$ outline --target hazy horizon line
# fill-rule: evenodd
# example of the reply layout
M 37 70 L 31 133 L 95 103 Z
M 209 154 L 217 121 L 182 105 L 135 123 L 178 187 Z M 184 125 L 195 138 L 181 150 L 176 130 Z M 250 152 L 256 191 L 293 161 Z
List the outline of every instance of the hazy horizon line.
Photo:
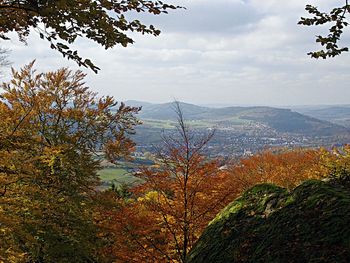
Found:
M 172 103 L 176 101 L 197 106 L 206 107 L 218 108 L 231 107 L 269 107 L 288 108 L 309 107 L 345 107 L 350 107 L 350 103 L 348 104 L 292 104 L 288 105 L 268 104 L 257 104 L 235 103 L 232 104 L 228 103 L 198 103 L 190 101 L 179 100 L 165 101 L 150 101 L 142 100 L 129 99 L 125 100 L 119 100 L 125 103 L 130 102 L 136 103 L 159 104 L 165 104 Z

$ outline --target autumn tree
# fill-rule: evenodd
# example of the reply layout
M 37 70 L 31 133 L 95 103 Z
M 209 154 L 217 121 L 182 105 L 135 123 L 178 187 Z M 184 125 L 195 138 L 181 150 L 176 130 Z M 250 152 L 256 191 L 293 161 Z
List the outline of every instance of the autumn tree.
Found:
M 170 237 L 168 233 L 164 231 L 163 227 L 159 223 L 156 213 L 153 213 L 144 203 L 144 201 L 154 197 L 154 192 L 150 192 L 141 197 L 132 196 L 123 198 L 116 192 L 111 189 L 99 193 L 99 202 L 103 200 L 104 204 L 98 207 L 95 217 L 95 221 L 99 231 L 98 235 L 103 241 L 103 246 L 99 251 L 99 255 L 107 262 L 147 262 L 151 263 L 162 262 L 172 262 L 167 253 L 169 245 Z
M 227 167 L 227 171 L 231 174 L 229 187 L 236 192 L 236 196 L 257 184 L 262 183 L 272 183 L 288 189 L 292 189 L 304 181 L 309 179 L 320 178 L 324 170 L 321 164 L 322 151 L 315 149 L 304 149 L 282 149 L 266 150 L 248 158 L 244 158 L 239 161 L 232 164 Z
M 0 261 L 11 262 L 23 261 L 30 262 L 95 262 L 98 245 L 93 217 L 94 197 L 99 181 L 97 173 L 101 157 L 114 162 L 120 158 L 127 157 L 135 146 L 127 134 L 134 133 L 134 126 L 139 123 L 135 116 L 139 109 L 117 104 L 112 97 L 98 97 L 83 82 L 85 75 L 79 71 L 73 72 L 64 68 L 54 72 L 36 73 L 32 63 L 19 71 L 12 70 L 13 79 L 2 85 L 3 92 L 0 97 L 0 219 Z
M 316 25 L 326 25 L 330 23 L 329 34 L 325 36 L 320 35 L 316 36 L 316 42 L 322 46 L 322 49 L 318 51 L 308 53 L 311 57 L 316 58 L 321 58 L 325 59 L 328 57 L 334 57 L 340 54 L 349 50 L 348 47 L 339 47 L 338 44 L 341 38 L 345 28 L 349 25 L 347 18 L 350 11 L 350 6 L 348 0 L 342 1 L 343 5 L 335 7 L 328 12 L 323 12 L 319 10 L 316 6 L 310 5 L 306 5 L 306 11 L 312 16 L 306 18 L 302 17 L 298 24 L 309 26 Z
M 329 150 L 323 149 L 321 151 L 321 164 L 325 171 L 322 173 L 322 177 L 333 179 L 339 179 L 345 182 L 345 181 L 350 182 L 350 145 L 345 145 L 341 147 L 335 147 Z
M 80 65 L 91 68 L 95 73 L 100 69 L 88 59 L 84 59 L 79 56 L 77 51 L 73 51 L 70 47 L 78 38 L 86 38 L 99 44 L 106 49 L 113 47 L 119 44 L 125 47 L 135 41 L 130 37 L 129 32 L 138 32 L 142 34 L 151 34 L 157 36 L 161 32 L 152 25 L 148 26 L 136 19 L 130 21 L 127 14 L 134 13 L 146 12 L 153 15 L 159 15 L 177 7 L 159 1 L 143 0 L 106 0 L 102 1 L 84 0 L 49 0 L 0 0 L 0 38 L 5 39 L 9 39 L 9 33 L 13 31 L 17 32 L 20 41 L 25 42 L 27 38 L 34 30 L 39 34 L 40 38 L 49 42 L 51 48 L 56 50 L 69 59 L 72 59 Z
M 187 253 L 208 223 L 222 207 L 226 205 L 229 200 L 229 193 L 225 185 L 227 177 L 225 172 L 220 171 L 218 163 L 214 160 L 209 160 L 202 154 L 202 150 L 214 134 L 211 133 L 203 137 L 197 135 L 195 131 L 190 129 L 186 123 L 178 103 L 176 103 L 176 111 L 178 118 L 177 135 L 163 135 L 163 146 L 157 150 L 157 160 L 155 166 L 142 168 L 136 175 L 141 178 L 142 183 L 132 189 L 134 198 L 128 200 L 123 204 L 119 204 L 119 212 L 113 213 L 111 209 L 105 213 L 111 218 L 105 225 L 110 227 L 108 232 L 115 233 L 117 241 L 109 247 L 110 254 L 114 254 L 121 262 L 186 262 Z

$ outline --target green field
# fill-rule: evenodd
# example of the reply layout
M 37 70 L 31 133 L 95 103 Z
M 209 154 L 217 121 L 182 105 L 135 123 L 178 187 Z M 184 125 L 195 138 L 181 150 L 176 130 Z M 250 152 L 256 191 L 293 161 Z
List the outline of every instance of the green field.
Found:
M 118 164 L 116 165 L 106 162 L 102 165 L 102 169 L 97 173 L 105 186 L 111 185 L 113 182 L 115 185 L 124 184 L 132 184 L 136 183 L 141 180 L 131 174 L 136 171 L 143 166 L 152 165 L 153 161 L 146 158 L 142 156 L 138 156 L 131 161 L 118 161 Z
M 176 122 L 174 121 L 161 120 L 157 120 L 145 119 L 144 121 L 143 119 L 143 124 L 147 126 L 149 126 L 153 128 L 162 129 L 174 129 L 176 126 Z
M 130 174 L 125 168 L 121 168 L 115 167 L 117 168 L 112 168 L 108 167 L 110 168 L 105 168 L 99 171 L 98 173 L 102 181 L 109 183 L 121 184 L 125 183 L 128 184 L 132 184 L 138 181 L 139 179 Z
M 144 125 L 149 126 L 152 128 L 159 129 L 175 129 L 177 125 L 177 123 L 176 121 L 164 120 L 158 120 L 147 119 L 143 120 Z M 191 127 L 196 128 L 205 128 L 212 127 L 216 124 L 215 123 L 214 121 L 200 120 L 189 120 L 188 123 Z

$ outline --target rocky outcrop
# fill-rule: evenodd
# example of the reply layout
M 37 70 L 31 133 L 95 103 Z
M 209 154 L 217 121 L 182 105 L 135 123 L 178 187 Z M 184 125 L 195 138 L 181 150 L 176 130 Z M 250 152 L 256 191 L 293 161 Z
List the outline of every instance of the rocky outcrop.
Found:
M 223 210 L 209 225 L 191 251 L 187 263 L 219 263 L 242 262 L 344 262 L 350 262 L 350 185 L 336 181 L 329 182 L 313 180 L 304 183 L 290 192 L 285 189 L 269 184 L 258 185 L 249 190 Z

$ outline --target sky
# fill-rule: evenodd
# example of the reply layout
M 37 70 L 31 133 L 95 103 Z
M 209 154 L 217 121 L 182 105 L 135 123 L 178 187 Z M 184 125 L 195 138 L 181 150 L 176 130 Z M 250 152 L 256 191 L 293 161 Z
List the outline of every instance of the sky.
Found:
M 89 58 L 102 69 L 96 74 L 89 70 L 81 68 L 87 75 L 85 84 L 102 95 L 113 95 L 118 101 L 136 100 L 160 103 L 178 100 L 196 104 L 237 105 L 267 105 L 272 106 L 350 104 L 350 53 L 333 59 L 321 60 L 310 59 L 306 54 L 319 48 L 315 41 L 315 36 L 321 32 L 327 33 L 326 28 L 305 27 L 296 25 L 301 16 L 307 16 L 305 4 L 313 4 L 326 11 L 331 7 L 339 5 L 339 0 L 294 0 L 290 1 L 270 0 L 168 0 L 164 2 L 187 7 L 172 11 L 168 15 L 154 16 L 146 14 L 138 18 L 145 23 L 154 25 L 162 31 L 159 37 L 132 34 L 136 44 L 126 47 L 117 47 L 107 50 L 88 40 L 79 40 L 75 46 L 84 58 Z M 80 69 L 74 63 L 65 59 L 58 53 L 50 49 L 48 44 L 33 33 L 28 40 L 28 45 L 24 45 L 16 40 L 15 34 L 10 41 L 1 42 L 2 46 L 11 49 L 9 59 L 13 67 L 17 69 L 35 59 L 38 71 L 54 70 L 63 67 L 69 67 L 75 70 Z M 342 42 L 350 45 L 350 31 Z M 10 78 L 10 69 L 5 74 L 5 80 Z

